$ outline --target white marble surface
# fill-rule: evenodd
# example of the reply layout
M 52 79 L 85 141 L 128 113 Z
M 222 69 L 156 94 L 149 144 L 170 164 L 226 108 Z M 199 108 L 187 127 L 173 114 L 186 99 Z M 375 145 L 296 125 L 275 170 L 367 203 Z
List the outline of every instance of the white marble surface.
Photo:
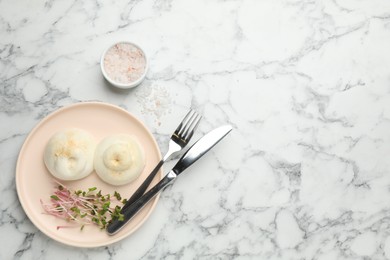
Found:
M 40 1 L 0 0 L 0 245 L 0 259 L 309 259 L 385 259 L 390 257 L 390 0 L 299 0 L 283 1 L 261 0 L 197 1 L 158 0 L 116 1 Z M 164 153 L 167 148 L 167 138 L 188 108 L 193 107 L 204 115 L 197 137 L 217 126 L 228 123 L 234 126 L 232 134 L 165 192 L 152 215 L 138 231 L 120 242 L 103 248 L 85 249 L 71 248 L 51 240 L 34 227 L 20 207 L 15 189 L 15 166 L 19 150 L 30 130 L 47 114 L 65 105 L 88 100 L 97 100 L 121 106 L 138 116 L 152 131 Z M 118 40 L 131 40 L 143 46 L 150 60 L 150 69 L 144 83 L 131 91 L 118 91 L 108 85 L 102 78 L 99 68 L 100 55 L 107 46 Z

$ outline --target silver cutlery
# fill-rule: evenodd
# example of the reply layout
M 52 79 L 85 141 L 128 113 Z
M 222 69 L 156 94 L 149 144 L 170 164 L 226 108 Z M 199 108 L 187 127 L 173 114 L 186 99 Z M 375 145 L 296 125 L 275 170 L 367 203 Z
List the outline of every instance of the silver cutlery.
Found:
M 167 152 L 162 159 L 156 166 L 145 180 L 128 200 L 122 208 L 121 211 L 122 212 L 133 203 L 143 195 L 150 184 L 161 167 L 169 158 L 183 149 L 189 142 L 193 135 L 195 130 L 199 123 L 201 117 L 196 111 L 191 109 L 184 118 L 172 135 L 169 143 L 169 147 Z
M 185 154 L 181 157 L 175 166 L 168 173 L 164 178 L 141 197 L 127 208 L 123 210 L 124 220 L 120 220 L 116 219 L 111 222 L 107 227 L 107 233 L 111 235 L 115 234 L 155 196 L 164 188 L 174 180 L 181 173 L 196 161 L 200 158 L 214 146 L 232 130 L 232 126 L 226 125 L 213 130 L 200 139 L 187 150 Z

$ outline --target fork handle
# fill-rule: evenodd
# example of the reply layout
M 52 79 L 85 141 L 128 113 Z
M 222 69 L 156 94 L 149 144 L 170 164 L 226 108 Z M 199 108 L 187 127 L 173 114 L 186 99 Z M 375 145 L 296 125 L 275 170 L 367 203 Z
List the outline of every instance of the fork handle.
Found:
M 131 219 L 154 197 L 164 188 L 170 184 L 170 182 L 174 180 L 177 176 L 174 171 L 170 171 L 163 179 L 147 192 L 132 204 L 121 212 L 124 216 L 124 220 L 117 220 L 119 219 L 114 220 L 108 225 L 106 230 L 109 235 L 112 235 L 116 233 Z
M 129 207 L 129 206 L 140 198 L 145 192 L 161 167 L 163 164 L 165 160 L 163 158 L 156 166 L 144 181 L 138 188 L 135 192 L 128 200 L 122 208 L 121 211 L 121 213 L 123 213 L 125 209 Z

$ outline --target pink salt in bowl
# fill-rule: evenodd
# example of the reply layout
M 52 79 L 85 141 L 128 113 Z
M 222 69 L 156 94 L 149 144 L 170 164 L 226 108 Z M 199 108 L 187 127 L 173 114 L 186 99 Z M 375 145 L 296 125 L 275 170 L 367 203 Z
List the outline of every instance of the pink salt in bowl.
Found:
M 123 41 L 114 44 L 105 50 L 101 58 L 101 70 L 104 77 L 111 85 L 123 89 L 127 89 L 132 88 L 140 84 L 144 79 L 146 75 L 148 67 L 148 62 L 144 51 L 137 45 L 131 42 Z

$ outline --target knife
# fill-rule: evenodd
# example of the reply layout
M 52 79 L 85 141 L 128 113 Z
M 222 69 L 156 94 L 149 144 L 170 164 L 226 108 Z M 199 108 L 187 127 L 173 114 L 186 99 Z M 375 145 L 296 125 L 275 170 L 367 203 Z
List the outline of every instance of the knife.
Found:
M 128 207 L 123 210 L 122 213 L 124 217 L 124 220 L 120 220 L 116 219 L 109 223 L 106 230 L 109 235 L 113 235 L 116 233 L 131 219 L 154 197 L 164 188 L 174 180 L 175 180 L 177 176 L 185 170 L 200 158 L 213 147 L 231 131 L 232 127 L 230 125 L 226 125 L 215 129 L 211 131 L 204 136 L 191 146 L 172 169 L 163 179 L 141 197 L 136 201 Z

